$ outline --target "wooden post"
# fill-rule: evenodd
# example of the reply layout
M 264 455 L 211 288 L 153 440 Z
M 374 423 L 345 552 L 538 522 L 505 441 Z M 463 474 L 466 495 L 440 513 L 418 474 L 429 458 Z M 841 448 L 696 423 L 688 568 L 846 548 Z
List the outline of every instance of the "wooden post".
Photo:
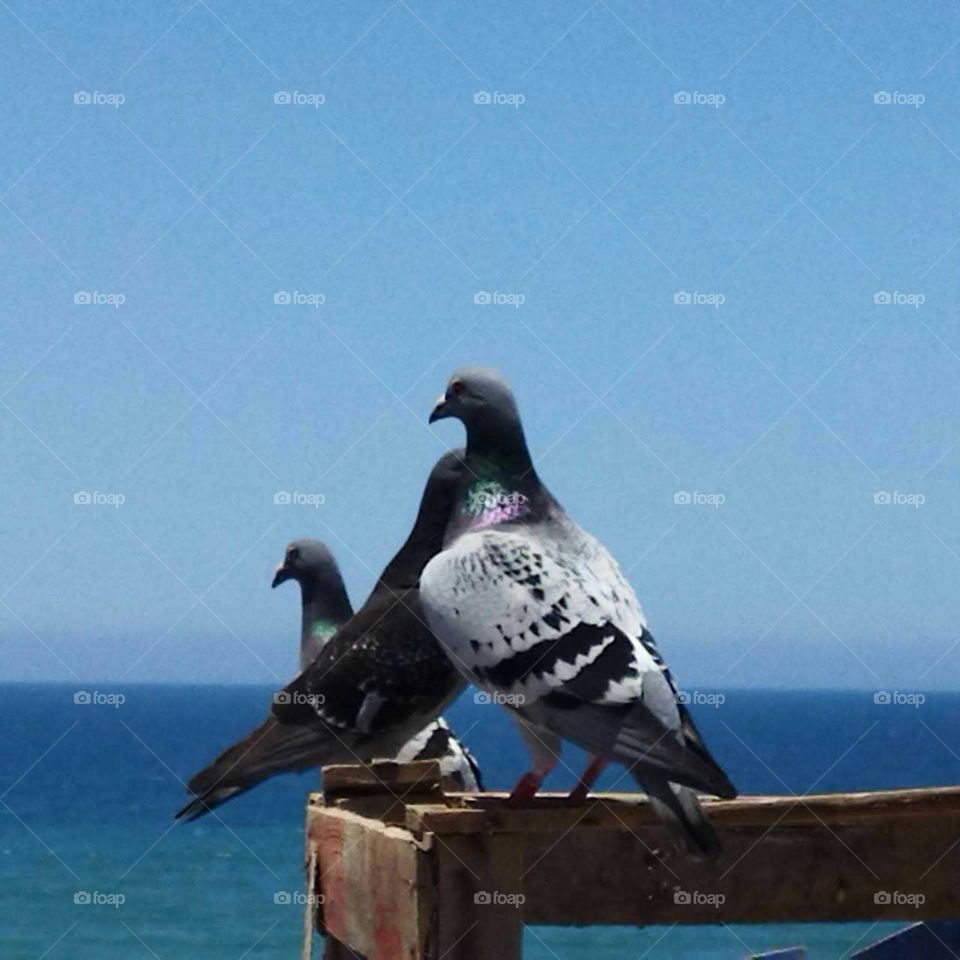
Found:
M 436 955 L 448 960 L 521 960 L 523 914 L 522 847 L 507 834 L 455 835 L 436 839 L 435 847 L 438 863 L 439 914 Z
M 523 808 L 507 807 L 504 794 L 443 794 L 435 761 L 400 766 L 392 764 L 361 768 L 327 768 L 327 795 L 310 797 L 307 832 L 313 888 L 319 898 L 318 925 L 334 937 L 327 960 L 520 960 L 523 924 L 667 924 L 869 920 L 942 920 L 960 917 L 960 791 L 957 787 L 798 797 L 747 797 L 732 801 L 703 801 L 725 850 L 719 861 L 696 862 L 667 848 L 664 829 L 641 794 L 603 794 L 575 806 L 550 793 Z

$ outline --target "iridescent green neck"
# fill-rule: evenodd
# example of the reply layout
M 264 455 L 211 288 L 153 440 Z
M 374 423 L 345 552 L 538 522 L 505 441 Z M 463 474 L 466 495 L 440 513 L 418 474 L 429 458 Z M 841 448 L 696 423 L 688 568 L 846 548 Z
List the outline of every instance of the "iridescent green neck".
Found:
M 310 634 L 313 638 L 325 640 L 334 634 L 338 628 L 337 624 L 331 620 L 325 619 L 317 619 L 310 625 Z
M 497 463 L 486 458 L 475 458 L 462 488 L 458 509 L 459 525 L 475 529 L 516 521 L 527 515 L 531 510 L 530 497 L 521 489 L 522 485 Z

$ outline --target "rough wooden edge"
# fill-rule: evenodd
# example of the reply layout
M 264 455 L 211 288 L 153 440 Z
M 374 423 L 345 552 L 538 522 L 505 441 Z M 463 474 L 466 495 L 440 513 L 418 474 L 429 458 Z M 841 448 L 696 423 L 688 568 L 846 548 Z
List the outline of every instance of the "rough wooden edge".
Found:
M 402 796 L 406 794 L 442 793 L 441 771 L 437 760 L 425 760 L 402 764 L 395 761 L 379 761 L 364 765 L 354 764 L 330 765 L 323 768 L 323 794 L 328 801 L 334 798 L 357 795 L 382 794 Z
M 593 794 L 583 804 L 571 805 L 562 794 L 544 794 L 525 807 L 506 807 L 506 793 L 449 794 L 442 803 L 412 804 L 407 805 L 406 827 L 412 832 L 471 833 L 491 830 L 522 833 L 563 831 L 574 826 L 607 829 L 635 829 L 657 822 L 645 798 L 638 794 Z M 783 827 L 817 824 L 836 826 L 864 825 L 881 821 L 933 817 L 960 817 L 960 786 L 796 796 L 746 796 L 728 802 L 704 798 L 704 807 L 716 827 L 777 825 Z
M 426 952 L 434 906 L 435 884 L 429 860 L 430 841 L 416 838 L 406 830 L 344 810 L 319 804 L 312 794 L 307 815 L 308 842 L 314 857 L 314 890 L 321 905 L 317 915 L 324 932 L 363 956 L 419 960 Z

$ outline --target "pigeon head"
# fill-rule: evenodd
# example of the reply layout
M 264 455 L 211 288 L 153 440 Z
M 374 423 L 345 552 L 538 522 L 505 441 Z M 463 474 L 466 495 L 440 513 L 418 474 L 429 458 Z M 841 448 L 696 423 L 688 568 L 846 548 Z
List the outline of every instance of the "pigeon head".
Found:
M 430 423 L 450 417 L 460 419 L 469 430 L 472 425 L 498 419 L 518 421 L 517 406 L 510 387 L 496 369 L 487 367 L 465 367 L 455 372 L 449 380 L 444 393 L 438 398 L 429 419 Z
M 297 580 L 301 585 L 327 580 L 340 582 L 340 573 L 336 562 L 330 551 L 322 542 L 312 539 L 301 539 L 292 542 L 287 546 L 283 560 L 276 568 L 272 584 L 274 588 L 291 579 Z
M 439 397 L 429 418 L 429 423 L 448 418 L 458 418 L 466 427 L 468 442 L 468 452 L 483 452 L 521 455 L 524 460 L 528 456 L 517 404 L 510 387 L 498 371 L 487 367 L 465 367 L 455 372 L 449 380 L 444 394 Z

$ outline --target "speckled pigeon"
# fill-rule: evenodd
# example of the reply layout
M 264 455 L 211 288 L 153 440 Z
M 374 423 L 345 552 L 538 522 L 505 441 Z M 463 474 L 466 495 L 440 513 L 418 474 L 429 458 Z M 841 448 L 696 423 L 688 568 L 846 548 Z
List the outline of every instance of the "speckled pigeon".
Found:
M 571 796 L 582 799 L 605 764 L 612 759 L 626 765 L 678 841 L 694 856 L 711 857 L 719 853 L 718 840 L 693 791 L 729 798 L 737 791 L 705 747 L 657 649 L 635 594 L 606 548 L 571 519 L 539 479 L 531 460 L 514 395 L 496 370 L 469 367 L 454 374 L 432 412 L 430 422 L 451 416 L 462 420 L 467 432 L 466 467 L 442 552 L 428 562 L 421 579 L 421 601 L 431 627 L 451 655 L 452 661 L 471 681 L 511 708 L 532 757 L 532 769 L 516 784 L 511 799 L 518 804 L 531 798 L 557 761 L 562 738 L 580 745 L 593 757 Z
M 433 722 L 465 685 L 427 626 L 420 603 L 418 584 L 424 565 L 440 549 L 463 469 L 463 451 L 451 451 L 441 457 L 429 475 L 412 532 L 382 573 L 366 603 L 324 643 L 319 655 L 297 678 L 275 694 L 269 717 L 258 727 L 189 780 L 188 788 L 195 796 L 176 816 L 192 819 L 274 775 L 334 763 L 351 763 L 394 757 L 414 735 Z
M 283 560 L 276 568 L 272 584 L 274 588 L 289 580 L 294 580 L 300 585 L 302 610 L 301 617 L 300 670 L 305 670 L 320 654 L 326 643 L 354 613 L 337 563 L 328 547 L 320 540 L 305 538 L 288 544 Z M 458 740 L 445 720 L 441 716 L 415 735 L 399 750 L 394 759 L 403 762 L 432 759 L 438 759 L 442 775 L 462 791 L 477 791 L 483 788 L 479 766 L 471 752 Z

